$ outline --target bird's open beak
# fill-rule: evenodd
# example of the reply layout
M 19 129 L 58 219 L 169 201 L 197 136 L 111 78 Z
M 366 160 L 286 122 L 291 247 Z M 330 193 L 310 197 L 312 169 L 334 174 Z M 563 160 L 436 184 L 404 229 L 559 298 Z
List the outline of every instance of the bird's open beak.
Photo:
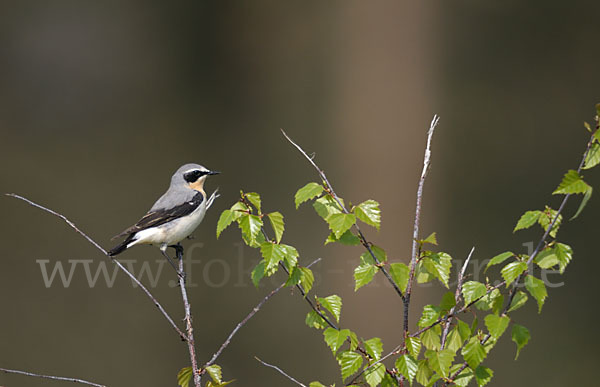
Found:
M 222 173 L 218 171 L 210 171 L 206 174 L 211 175 L 216 175 Z

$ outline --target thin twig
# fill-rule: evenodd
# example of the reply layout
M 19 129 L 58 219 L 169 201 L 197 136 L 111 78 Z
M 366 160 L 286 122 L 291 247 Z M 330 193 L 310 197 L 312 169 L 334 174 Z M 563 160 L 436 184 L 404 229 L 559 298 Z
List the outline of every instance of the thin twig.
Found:
M 291 381 L 300 386 L 305 387 L 307 386 L 298 381 L 286 373 L 278 367 L 267 363 L 255 356 L 255 359 L 263 365 L 265 366 L 276 370 Z
M 105 255 L 111 259 L 121 270 L 127 274 L 130 278 L 151 300 L 167 320 L 183 341 L 188 340 L 184 333 L 180 330 L 166 311 L 158 301 L 142 283 L 130 272 L 115 258 L 109 256 L 107 251 L 103 248 L 90 237 L 82 231 L 71 221 L 63 215 L 38 204 L 22 196 L 12 193 L 7 193 L 6 196 L 13 197 L 21 200 L 33 206 L 58 217 L 67 223 L 72 228 L 81 235 Z
M 180 245 L 175 246 L 179 267 L 179 273 L 183 274 L 179 276 L 179 285 L 181 292 L 184 305 L 185 316 L 184 318 L 186 325 L 187 341 L 191 364 L 192 364 L 193 376 L 194 383 L 196 387 L 201 387 L 201 376 L 199 369 L 196 355 L 191 313 L 191 307 L 188 298 L 187 291 L 185 285 L 185 271 L 183 259 L 183 247 Z
M 0 368 L 0 371 L 7 373 L 17 374 L 34 377 L 71 382 L 78 383 L 98 387 L 106 387 L 103 385 L 99 384 L 88 381 L 81 379 L 68 377 L 64 377 L 47 375 L 33 373 L 25 371 L 15 370 L 10 369 Z
M 214 363 L 221 354 L 225 348 L 229 345 L 234 335 L 251 319 L 270 298 L 286 286 L 284 281 L 283 283 L 266 295 L 248 314 L 233 330 L 219 349 L 212 357 L 202 368 L 205 369 Z M 309 268 L 320 261 L 322 258 L 318 258 L 308 265 L 307 268 Z
M 332 196 L 342 211 L 346 214 L 350 214 L 350 213 L 340 200 L 326 176 L 323 170 L 319 168 L 312 158 L 296 143 L 289 137 L 283 129 L 280 130 L 284 136 L 293 146 L 297 148 L 300 152 L 310 163 L 317 171 L 327 188 L 328 193 Z M 384 266 L 376 256 L 371 248 L 371 244 L 367 240 L 357 223 L 353 224 L 358 234 L 361 243 L 371 256 L 379 269 L 384 275 L 397 293 L 403 301 L 406 300 L 403 293 Z
M 407 335 L 409 327 L 409 312 L 410 300 L 415 273 L 419 252 L 419 242 L 418 244 L 419 234 L 422 201 L 424 184 L 430 166 L 431 158 L 431 142 L 435 129 L 439 122 L 439 116 L 434 115 L 429 128 L 422 172 L 420 178 L 417 191 L 417 198 L 413 231 L 412 251 L 407 288 L 405 293 L 404 306 L 404 335 Z

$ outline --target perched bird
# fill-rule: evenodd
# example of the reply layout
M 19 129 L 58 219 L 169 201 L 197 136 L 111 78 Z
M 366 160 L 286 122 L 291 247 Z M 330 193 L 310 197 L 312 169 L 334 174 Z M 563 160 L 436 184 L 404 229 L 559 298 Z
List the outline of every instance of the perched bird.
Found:
M 110 250 L 108 254 L 112 256 L 119 254 L 137 244 L 148 244 L 157 245 L 173 267 L 177 270 L 175 265 L 166 252 L 168 247 L 179 248 L 179 242 L 189 236 L 202 221 L 207 210 L 218 196 L 216 190 L 208 199 L 204 189 L 204 184 L 207 176 L 221 173 L 209 170 L 203 166 L 196 164 L 185 164 L 176 171 L 172 177 L 169 189 L 159 198 L 147 213 L 134 225 L 133 225 L 111 239 L 125 237 L 125 240 Z

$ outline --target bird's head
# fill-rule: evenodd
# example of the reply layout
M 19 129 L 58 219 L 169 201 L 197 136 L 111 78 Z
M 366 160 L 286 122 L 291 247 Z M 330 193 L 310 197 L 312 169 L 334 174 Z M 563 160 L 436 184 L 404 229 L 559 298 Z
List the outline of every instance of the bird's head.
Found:
M 177 182 L 181 183 L 182 182 L 190 188 L 200 192 L 204 193 L 203 186 L 206 179 L 209 175 L 215 175 L 221 173 L 217 171 L 212 171 L 199 164 L 186 164 L 178 169 L 178 170 L 173 177 L 173 182 L 177 181 Z

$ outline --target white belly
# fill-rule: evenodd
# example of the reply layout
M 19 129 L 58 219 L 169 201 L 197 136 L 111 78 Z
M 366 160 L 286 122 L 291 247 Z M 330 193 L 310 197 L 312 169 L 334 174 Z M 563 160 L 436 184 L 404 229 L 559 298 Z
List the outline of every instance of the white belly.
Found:
M 196 229 L 203 219 L 206 212 L 206 207 L 204 201 L 195 211 L 184 217 L 172 221 L 159 226 L 150 228 L 137 232 L 133 241 L 127 246 L 128 248 L 134 245 L 139 244 L 171 245 L 176 244 L 190 235 Z

